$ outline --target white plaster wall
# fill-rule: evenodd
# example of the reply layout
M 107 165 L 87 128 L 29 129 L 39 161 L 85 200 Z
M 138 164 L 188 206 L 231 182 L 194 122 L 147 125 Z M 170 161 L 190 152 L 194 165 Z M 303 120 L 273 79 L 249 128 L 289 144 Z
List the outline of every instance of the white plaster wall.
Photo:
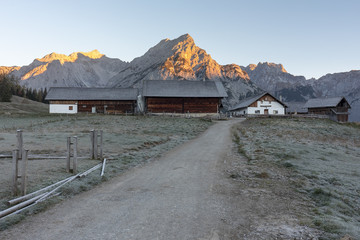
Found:
M 264 114 L 264 109 L 268 109 L 270 115 L 283 115 L 285 114 L 285 108 L 281 104 L 276 101 L 270 101 L 272 102 L 266 101 L 262 101 L 264 102 L 258 101 L 258 107 L 248 107 L 248 114 L 256 114 L 255 112 L 256 110 L 260 110 L 260 113 L 258 114 Z M 274 110 L 276 110 L 279 112 L 276 114 L 274 113 Z
M 52 113 L 59 113 L 74 114 L 78 112 L 76 104 L 50 104 L 49 107 L 49 112 Z M 69 110 L 69 106 L 72 106 L 73 108 L 73 110 Z

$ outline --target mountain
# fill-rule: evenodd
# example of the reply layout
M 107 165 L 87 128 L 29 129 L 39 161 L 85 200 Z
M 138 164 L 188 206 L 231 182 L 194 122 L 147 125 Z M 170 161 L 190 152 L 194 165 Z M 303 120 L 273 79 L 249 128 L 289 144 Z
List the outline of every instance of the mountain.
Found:
M 25 86 L 38 89 L 42 88 L 71 86 L 76 87 L 103 87 L 107 85 L 107 80 L 117 74 L 120 69 L 128 64 L 118 59 L 109 58 L 95 50 L 87 53 L 81 52 L 76 52 L 68 55 L 53 53 L 47 55 L 39 59 L 35 59 L 30 65 L 12 69 L 11 74 L 21 80 L 20 83 Z
M 284 101 L 291 101 L 302 102 L 307 100 L 307 99 L 315 97 L 315 93 L 313 88 L 308 86 L 307 80 L 302 76 L 295 76 L 291 74 L 286 71 L 282 64 L 278 64 L 265 62 L 266 63 L 251 64 L 244 68 L 249 75 L 251 80 L 258 86 L 263 89 L 279 97 L 281 96 Z
M 73 53 L 68 56 L 62 54 L 52 53 L 40 59 L 35 59 L 30 65 L 15 69 L 9 72 L 13 75 L 23 81 L 19 82 L 24 86 L 38 89 L 56 86 L 91 87 L 142 87 L 142 80 L 148 79 L 149 80 L 187 80 L 220 81 L 222 82 L 229 96 L 223 103 L 224 107 L 227 108 L 237 103 L 239 100 L 262 91 L 250 81 L 248 74 L 239 66 L 235 64 L 224 65 L 220 65 L 204 50 L 196 46 L 193 39 L 190 35 L 186 34 L 174 40 L 165 39 L 161 41 L 155 46 L 149 49 L 143 56 L 136 58 L 129 63 L 124 62 L 118 59 L 113 59 L 109 58 L 95 50 L 89 53 L 79 52 Z
M 229 96 L 223 103 L 225 107 L 232 106 L 245 97 L 262 91 L 251 82 L 247 73 L 239 66 L 234 64 L 226 65 L 220 65 L 204 50 L 195 45 L 193 38 L 189 35 L 185 34 L 176 39 L 172 40 L 166 39 L 161 41 L 155 46 L 151 48 L 142 56 L 134 59 L 127 67 L 122 70 L 109 81 L 109 85 L 115 87 L 128 87 L 133 86 L 141 88 L 141 83 L 143 79 L 154 80 L 193 80 L 220 81 L 222 82 Z
M 190 35 L 186 34 L 172 40 L 164 39 L 147 51 L 143 56 L 139 57 L 128 63 L 117 59 L 109 58 L 95 50 L 90 52 L 76 52 L 68 55 L 52 53 L 39 59 L 35 59 L 30 65 L 21 67 L 0 67 L 0 73 L 9 73 L 21 79 L 20 84 L 37 89 L 55 86 L 100 87 L 142 87 L 142 79 L 181 80 L 222 81 L 229 97 L 223 101 L 225 108 L 235 105 L 241 99 L 263 91 L 267 91 L 287 102 L 289 106 L 302 106 L 309 98 L 320 97 L 346 96 L 352 107 L 350 119 L 360 121 L 360 71 L 353 71 L 341 73 L 328 74 L 318 79 L 307 80 L 302 76 L 295 76 L 287 72 L 282 64 L 268 63 L 251 64 L 245 67 L 239 66 L 235 64 L 223 65 L 218 64 L 205 50 L 198 47 Z

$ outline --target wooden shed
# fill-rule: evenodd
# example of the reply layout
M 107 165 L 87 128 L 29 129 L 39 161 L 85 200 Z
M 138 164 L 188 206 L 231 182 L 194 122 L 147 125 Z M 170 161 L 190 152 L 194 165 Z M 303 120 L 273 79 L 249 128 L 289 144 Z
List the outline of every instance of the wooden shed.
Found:
M 284 115 L 286 112 L 285 108 L 286 110 L 287 105 L 273 96 L 269 93 L 267 92 L 262 93 L 262 94 L 247 98 L 241 101 L 236 105 L 232 107 L 229 111 L 234 115 L 260 114 L 265 115 Z
M 218 113 L 221 105 L 221 99 L 224 97 L 228 97 L 221 82 L 217 81 L 200 81 L 178 80 L 148 80 L 144 81 L 143 90 L 143 94 L 145 105 L 145 111 L 152 113 Z
M 322 98 L 310 99 L 305 103 L 304 108 L 308 110 L 308 114 L 324 115 L 328 115 L 330 119 L 340 122 L 347 122 L 349 113 L 348 110 L 351 107 L 347 100 L 343 97 L 334 97 L 332 98 Z
M 49 101 L 49 113 L 79 113 L 83 112 L 92 113 L 105 113 L 109 114 L 128 113 L 134 113 L 136 110 L 136 105 L 138 93 L 138 89 L 130 88 L 86 88 L 64 87 L 52 87 L 49 91 L 45 99 Z

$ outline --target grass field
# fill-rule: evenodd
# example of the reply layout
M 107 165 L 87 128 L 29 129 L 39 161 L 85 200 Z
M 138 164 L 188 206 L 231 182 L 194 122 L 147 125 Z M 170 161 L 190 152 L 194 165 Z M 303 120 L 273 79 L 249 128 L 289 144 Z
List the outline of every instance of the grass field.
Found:
M 288 169 L 290 173 L 289 181 L 296 192 L 300 193 L 307 199 L 313 203 L 311 212 L 307 213 L 311 215 L 313 225 L 327 233 L 325 238 L 338 239 L 347 233 L 356 238 L 360 235 L 360 126 L 353 124 L 341 124 L 326 120 L 296 119 L 273 119 L 250 119 L 234 127 L 233 132 L 238 152 L 247 158 L 249 166 L 263 166 L 270 165 Z M 261 173 L 265 177 L 271 175 L 270 171 Z
M 105 176 L 101 179 L 98 173 L 89 175 L 85 178 L 74 181 L 63 189 L 63 193 L 52 201 L 59 201 L 79 192 L 84 191 L 101 182 L 114 176 L 131 167 L 149 161 L 176 146 L 188 140 L 193 138 L 206 129 L 212 124 L 210 120 L 163 117 L 135 116 L 95 115 L 51 115 L 42 113 L 38 114 L 13 113 L 0 115 L 0 155 L 10 155 L 12 150 L 16 148 L 16 129 L 23 129 L 24 147 L 29 150 L 29 155 L 54 156 L 66 156 L 66 137 L 78 135 L 79 147 L 79 157 L 90 157 L 90 130 L 94 129 L 103 130 L 104 157 L 108 159 L 105 171 Z M 66 164 L 64 159 L 43 159 L 39 160 L 29 160 L 28 168 L 29 193 L 63 179 L 72 175 L 65 171 Z M 12 199 L 11 192 L 11 159 L 0 158 L 0 210 L 7 208 L 6 201 Z M 79 172 L 86 170 L 100 162 L 99 160 L 81 159 L 77 161 Z M 24 215 L 20 215 L 13 219 L 0 223 L 0 228 L 4 229 L 8 225 L 21 219 Z M 29 211 L 30 214 L 45 208 L 48 206 L 40 206 Z

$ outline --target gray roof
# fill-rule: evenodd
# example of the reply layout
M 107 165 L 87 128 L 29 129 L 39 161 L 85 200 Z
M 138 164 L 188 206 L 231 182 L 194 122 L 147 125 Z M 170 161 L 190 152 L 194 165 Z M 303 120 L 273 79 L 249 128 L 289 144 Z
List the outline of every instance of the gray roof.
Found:
M 130 88 L 90 88 L 68 87 L 51 87 L 45 99 L 46 100 L 136 100 L 138 95 L 138 89 Z
M 287 107 L 286 111 L 289 113 L 307 113 L 307 109 L 304 108 L 304 102 L 286 102 Z
M 320 98 L 310 99 L 305 103 L 304 108 L 311 108 L 328 107 L 335 107 L 341 102 L 344 97 L 335 97 L 331 98 Z M 346 102 L 346 99 L 345 100 Z
M 236 105 L 229 109 L 231 111 L 233 111 L 239 109 L 245 108 L 249 106 L 260 98 L 267 94 L 268 94 L 278 101 L 281 104 L 285 107 L 287 107 L 284 103 L 279 100 L 269 93 L 268 92 L 264 92 L 264 93 L 247 98 L 241 101 Z
M 148 80 L 144 81 L 143 92 L 143 96 L 148 97 L 220 97 L 227 97 L 227 94 L 221 82 L 217 81 L 200 81 L 178 80 Z

